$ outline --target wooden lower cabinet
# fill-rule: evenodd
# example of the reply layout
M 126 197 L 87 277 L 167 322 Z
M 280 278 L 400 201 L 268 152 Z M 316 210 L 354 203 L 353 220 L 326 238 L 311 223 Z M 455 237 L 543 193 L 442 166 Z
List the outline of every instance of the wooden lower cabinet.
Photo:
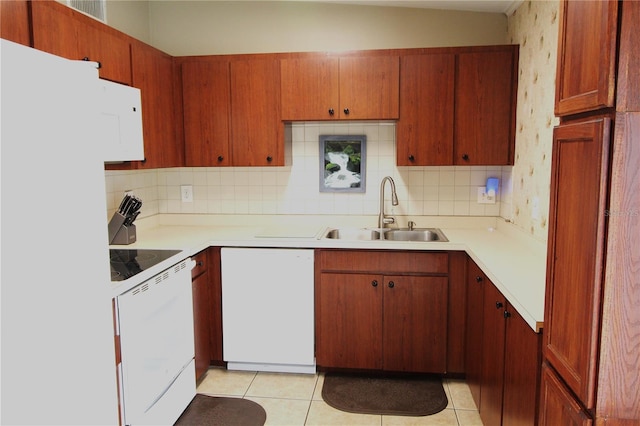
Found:
M 545 362 L 542 367 L 541 394 L 541 402 L 540 419 L 539 424 L 552 426 L 556 425 L 571 426 L 591 426 L 593 422 L 583 409 L 576 399 L 558 377 L 551 367 Z
M 502 417 L 502 400 L 504 387 L 505 333 L 505 323 L 503 314 L 506 308 L 506 301 L 504 297 L 489 280 L 484 288 L 483 319 L 482 362 L 481 381 L 481 400 L 479 411 L 484 424 L 489 425 L 500 425 Z
M 448 282 L 447 253 L 390 253 L 378 259 L 380 253 L 372 252 L 369 257 L 364 250 L 319 250 L 316 259 L 316 361 L 319 366 L 329 368 L 342 368 L 435 373 L 447 373 Z M 409 270 L 414 272 L 399 274 L 400 269 Z
M 467 280 L 467 322 L 465 367 L 467 383 L 485 425 L 535 425 L 537 412 L 541 355 L 541 334 L 534 332 L 502 294 L 473 261 L 469 258 Z
M 210 292 L 207 267 L 208 267 L 207 256 L 207 250 L 203 250 L 193 257 L 196 265 L 192 271 L 192 286 L 194 329 L 195 353 L 195 359 L 196 381 L 208 370 L 210 358 L 209 351 L 210 344 L 209 340 L 210 336 L 209 324 L 210 298 Z
M 194 316 L 195 359 L 196 379 L 201 378 L 208 369 L 211 364 L 222 364 L 222 325 L 221 302 L 220 257 L 220 247 L 211 247 L 200 252 L 192 257 L 196 264 L 192 271 L 193 312 Z
M 211 364 L 220 365 L 224 364 L 223 357 L 223 342 L 222 319 L 222 300 L 221 277 L 220 247 L 210 247 L 208 250 L 208 269 L 210 290 L 209 295 L 210 299 L 209 322 L 210 340 L 209 338 L 210 350 L 210 358 Z
M 466 382 L 470 390 L 476 406 L 480 408 L 481 398 L 482 367 L 483 321 L 484 289 L 487 279 L 483 272 L 473 261 L 469 260 L 467 268 L 467 279 L 466 296 L 467 298 L 466 311 L 465 364 Z
M 316 305 L 320 314 L 316 326 L 316 361 L 318 365 L 328 367 L 372 369 L 382 369 L 382 276 L 367 274 L 323 273 L 317 291 Z

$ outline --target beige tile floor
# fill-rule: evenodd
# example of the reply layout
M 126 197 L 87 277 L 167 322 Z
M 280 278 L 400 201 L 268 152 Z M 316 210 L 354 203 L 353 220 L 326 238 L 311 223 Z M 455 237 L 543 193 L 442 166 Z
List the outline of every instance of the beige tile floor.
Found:
M 239 397 L 249 399 L 258 403 L 264 408 L 267 414 L 266 426 L 331 425 L 374 425 L 378 426 L 407 425 L 436 425 L 469 426 L 482 425 L 478 412 L 467 385 L 463 380 L 444 379 L 443 383 L 449 402 L 446 409 L 434 415 L 417 417 L 377 415 L 361 415 L 339 411 L 326 404 L 322 399 L 321 393 L 324 376 L 322 372 L 315 375 L 229 371 L 225 369 L 211 367 L 196 389 L 199 393 L 216 396 Z

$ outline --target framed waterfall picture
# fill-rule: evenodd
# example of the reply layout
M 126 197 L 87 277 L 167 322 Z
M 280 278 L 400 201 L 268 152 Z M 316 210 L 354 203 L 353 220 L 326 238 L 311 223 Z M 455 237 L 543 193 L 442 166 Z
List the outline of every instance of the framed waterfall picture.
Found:
M 319 182 L 320 192 L 345 192 L 352 193 L 365 192 L 366 148 L 366 135 L 320 135 L 320 171 Z

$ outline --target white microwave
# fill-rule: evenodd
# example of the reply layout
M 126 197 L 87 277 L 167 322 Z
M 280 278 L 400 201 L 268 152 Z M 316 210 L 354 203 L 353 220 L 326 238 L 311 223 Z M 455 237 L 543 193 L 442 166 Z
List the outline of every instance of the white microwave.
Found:
M 104 162 L 116 162 L 144 160 L 144 152 L 140 89 L 112 82 L 107 80 L 99 79 L 100 93 L 100 123 L 99 136 L 104 152 Z

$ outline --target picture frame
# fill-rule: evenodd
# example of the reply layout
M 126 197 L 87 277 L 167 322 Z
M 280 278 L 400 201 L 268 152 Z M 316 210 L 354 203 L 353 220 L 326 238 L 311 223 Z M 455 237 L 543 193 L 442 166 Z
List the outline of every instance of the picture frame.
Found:
M 327 192 L 364 193 L 366 189 L 366 135 L 319 135 L 319 142 L 320 162 L 319 185 L 320 192 Z

